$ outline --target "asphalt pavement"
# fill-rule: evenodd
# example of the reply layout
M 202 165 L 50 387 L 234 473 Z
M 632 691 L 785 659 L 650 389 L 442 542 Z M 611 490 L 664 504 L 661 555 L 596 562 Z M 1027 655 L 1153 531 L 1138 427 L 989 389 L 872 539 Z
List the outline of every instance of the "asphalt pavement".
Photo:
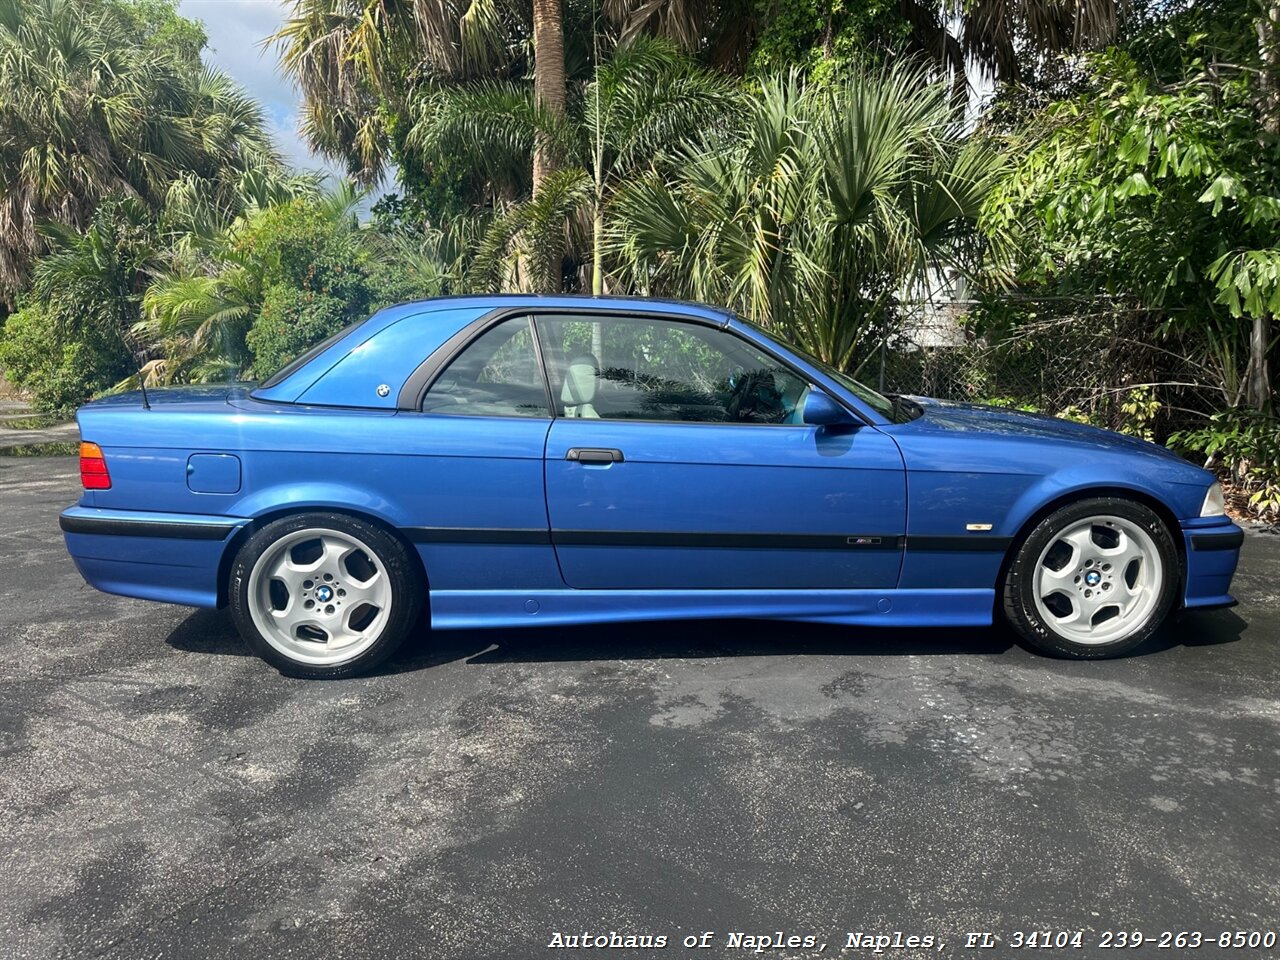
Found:
M 1134 656 L 1113 662 L 1067 663 L 1032 655 L 999 630 L 880 631 L 727 621 L 425 635 L 415 640 L 379 676 L 329 683 L 288 680 L 247 654 L 226 615 L 106 596 L 84 586 L 63 549 L 56 514 L 79 495 L 73 458 L 0 458 L 0 958 L 390 958 L 743 957 L 1112 956 L 1118 930 L 1155 938 L 1124 957 L 1280 957 L 1280 946 L 1222 950 L 1220 933 L 1280 931 L 1280 536 L 1250 532 L 1236 583 L 1237 609 L 1184 615 Z M 1018 932 L 1081 935 L 1080 948 L 1016 950 Z M 1204 947 L 1160 949 L 1163 932 L 1199 932 Z M 989 934 L 994 949 L 966 949 L 967 934 Z M 898 935 L 877 954 L 857 937 Z

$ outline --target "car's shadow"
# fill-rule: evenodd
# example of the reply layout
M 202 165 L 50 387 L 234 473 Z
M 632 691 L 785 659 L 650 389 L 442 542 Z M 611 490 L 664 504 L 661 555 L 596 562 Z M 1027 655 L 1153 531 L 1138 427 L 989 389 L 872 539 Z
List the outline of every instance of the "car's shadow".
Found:
M 889 629 L 752 620 L 684 620 L 563 627 L 535 627 L 495 630 L 418 630 L 378 673 L 402 673 L 462 660 L 477 665 L 499 663 L 815 655 L 876 656 L 992 655 L 1004 653 L 1021 644 L 1004 626 L 976 628 Z M 1171 619 L 1149 641 L 1127 656 L 1145 656 L 1176 648 L 1230 643 L 1238 640 L 1247 623 L 1231 611 L 1188 612 Z M 227 611 L 196 610 L 173 630 L 166 641 L 175 649 L 191 653 L 250 656 Z

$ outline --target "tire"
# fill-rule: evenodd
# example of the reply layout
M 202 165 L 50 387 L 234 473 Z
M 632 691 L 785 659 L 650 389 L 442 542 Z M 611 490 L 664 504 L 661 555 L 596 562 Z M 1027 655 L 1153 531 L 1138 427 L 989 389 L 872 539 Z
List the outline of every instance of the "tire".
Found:
M 389 658 L 413 628 L 423 606 L 423 583 L 405 547 L 392 534 L 369 522 L 338 513 L 318 512 L 288 516 L 265 525 L 245 542 L 232 563 L 228 593 L 235 624 L 250 649 L 287 676 L 334 680 L 367 672 Z
M 1003 608 L 1010 626 L 1031 646 L 1051 656 L 1080 659 L 1099 659 L 1128 653 L 1149 638 L 1167 617 L 1175 602 L 1181 578 L 1178 551 L 1168 527 L 1154 511 L 1139 502 L 1113 497 L 1099 497 L 1068 503 L 1039 522 L 1016 547 L 1003 583 Z

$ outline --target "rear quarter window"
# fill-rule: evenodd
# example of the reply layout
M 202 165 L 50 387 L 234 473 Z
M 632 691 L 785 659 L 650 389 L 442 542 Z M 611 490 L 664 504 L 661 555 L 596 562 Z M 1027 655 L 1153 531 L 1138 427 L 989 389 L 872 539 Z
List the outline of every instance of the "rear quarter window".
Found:
M 341 346 L 331 361 L 329 357 L 321 357 L 314 370 L 300 370 L 300 383 L 301 392 L 295 401 L 309 405 L 388 409 L 397 408 L 402 387 L 417 368 L 452 336 L 475 319 L 478 313 L 476 306 L 409 313 L 364 337 L 358 331 L 350 340 L 352 348 L 343 352 Z
M 269 389 L 281 383 L 327 349 L 368 320 L 358 321 L 347 326 L 316 344 L 275 372 L 259 385 L 261 389 Z

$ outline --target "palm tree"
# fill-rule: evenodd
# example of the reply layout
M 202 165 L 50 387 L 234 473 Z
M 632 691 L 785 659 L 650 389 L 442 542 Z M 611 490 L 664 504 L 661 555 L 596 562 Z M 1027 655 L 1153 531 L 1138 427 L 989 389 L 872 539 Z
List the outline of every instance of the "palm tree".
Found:
M 534 59 L 534 106 L 553 119 L 563 118 L 565 111 L 565 69 L 562 0 L 532 0 Z M 533 196 L 537 198 L 546 178 L 555 168 L 555 154 L 549 144 L 539 141 L 535 146 L 533 161 Z
M 192 77 L 184 89 L 183 122 L 189 126 L 198 142 L 198 152 L 190 170 L 204 181 L 208 200 L 232 217 L 242 211 L 248 196 L 246 189 L 250 182 L 282 184 L 298 176 L 286 169 L 271 137 L 263 106 L 227 75 L 215 69 L 205 67 Z
M 604 14 L 617 31 L 621 42 L 647 35 L 668 39 L 686 52 L 700 54 L 717 69 L 733 73 L 744 69 L 759 30 L 763 9 L 751 0 L 604 0 Z
M 36 298 L 51 309 L 61 338 L 71 341 L 87 332 L 98 341 L 117 342 L 137 357 L 140 345 L 130 334 L 139 316 L 142 295 L 147 283 L 160 267 L 161 259 L 149 210 L 136 198 L 115 195 L 105 198 L 93 212 L 83 232 L 55 223 L 43 224 L 42 231 L 50 249 L 35 265 L 32 290 Z
M 666 37 L 690 50 L 697 46 L 694 37 L 706 21 L 705 12 L 640 15 L 655 6 L 647 0 L 606 1 L 601 16 L 581 3 L 568 11 L 572 36 L 566 40 L 566 0 L 294 0 L 282 28 L 266 41 L 279 47 L 282 67 L 303 90 L 303 133 L 314 148 L 345 165 L 350 175 L 365 186 L 379 181 L 393 157 L 393 142 L 406 123 L 423 116 L 423 102 L 455 86 L 508 85 L 529 73 L 533 80 L 532 105 L 552 119 L 568 110 L 566 44 L 574 46 L 576 64 L 602 62 L 601 40 L 606 51 L 643 35 Z M 535 195 L 562 160 L 555 141 L 539 132 L 532 146 L 532 182 Z M 726 37 L 743 40 L 735 26 L 747 23 L 748 0 L 702 6 L 721 11 Z M 602 39 L 600 32 L 611 24 L 615 29 Z M 720 44 L 728 52 L 734 43 Z
M 280 30 L 266 40 L 279 46 L 282 70 L 297 83 L 303 96 L 302 130 L 311 147 L 346 165 L 348 174 L 365 185 L 379 181 L 388 159 L 388 143 L 379 110 L 379 97 L 389 92 L 392 76 L 400 76 L 399 58 L 410 61 L 419 47 L 424 58 L 433 50 L 436 68 L 453 47 L 439 35 L 444 23 L 444 7 L 440 17 L 428 19 L 422 32 L 416 31 L 415 4 L 394 5 L 360 0 L 295 0 Z
M 645 167 L 653 168 L 653 160 L 672 144 L 687 141 L 726 118 L 737 104 L 736 92 L 724 79 L 700 67 L 679 52 L 672 43 L 656 40 L 636 40 L 619 49 L 609 60 L 601 64 L 583 96 L 584 114 L 583 132 L 589 142 L 589 163 L 594 187 L 592 210 L 592 292 L 598 296 L 604 292 L 604 261 L 605 215 L 609 196 L 619 184 Z
M 724 78 L 698 65 L 668 41 L 640 38 L 616 50 L 570 100 L 566 113 L 556 114 L 537 102 L 526 85 L 512 82 L 440 88 L 419 104 L 409 140 L 422 155 L 459 157 L 484 179 L 497 212 L 480 252 L 474 277 L 499 285 L 556 291 L 560 286 L 560 256 L 566 232 L 572 241 L 589 234 L 592 291 L 603 293 L 606 273 L 604 240 L 609 199 L 621 184 L 642 170 L 651 169 L 668 144 L 693 137 L 727 117 L 736 102 L 735 90 Z M 561 159 L 561 167 L 530 195 L 522 173 L 539 144 Z
M 169 275 L 160 279 L 148 289 L 143 301 L 144 315 L 134 326 L 133 332 L 159 354 L 142 370 L 149 383 L 220 381 L 233 378 L 251 362 L 245 338 L 262 298 L 261 275 L 245 264 L 230 261 L 215 275 Z
M 945 83 L 926 84 L 917 68 L 899 66 L 881 71 L 859 70 L 832 86 L 805 86 L 796 75 L 768 80 L 748 100 L 744 118 L 735 129 L 706 136 L 680 152 L 671 175 L 648 174 L 624 186 L 615 200 L 610 244 L 631 287 L 646 295 L 671 295 L 724 303 L 791 338 L 830 363 L 847 368 L 868 332 L 882 326 L 898 295 L 921 284 L 934 271 L 971 265 L 973 227 L 981 202 L 1001 175 L 999 158 L 987 144 L 961 136 L 962 120 Z
M 234 197 L 234 183 L 245 170 L 278 165 L 260 109 L 222 75 L 212 71 L 197 72 L 182 56 L 141 45 L 113 7 L 66 0 L 0 0 L 0 293 L 11 295 L 25 285 L 33 257 L 44 248 L 40 225 L 47 221 L 75 228 L 84 228 L 101 199 L 112 194 L 134 197 L 154 209 L 162 205 L 174 180 L 193 173 L 209 183 L 212 196 L 226 203 Z
M 365 186 L 379 181 L 392 155 L 384 104 L 389 104 L 393 113 L 408 112 L 417 93 L 427 85 L 505 76 L 525 60 L 532 59 L 538 104 L 550 113 L 564 112 L 565 78 L 562 0 L 338 0 L 295 0 L 282 28 L 266 41 L 279 46 L 283 70 L 297 82 L 304 96 L 303 133 L 315 149 L 345 164 L 350 175 Z M 534 161 L 535 185 L 554 169 L 554 156 L 540 147 Z M 533 52 L 530 59 L 527 48 L 531 38 Z
M 947 24 L 958 22 L 958 51 L 966 63 L 975 64 L 989 75 L 1002 80 L 1019 81 L 1027 71 L 1028 61 L 1042 54 L 1092 49 L 1104 45 L 1115 36 L 1118 22 L 1130 5 L 1124 0 L 946 0 L 941 21 L 930 21 L 914 12 L 926 13 L 938 7 L 921 0 L 903 0 L 905 14 L 915 29 L 913 34 L 922 50 L 937 49 L 946 44 Z M 959 62 L 947 64 L 959 69 Z
M 1027 61 L 1048 53 L 1095 48 L 1114 37 L 1118 21 L 1129 5 L 1125 0 L 899 0 L 899 15 L 910 33 L 904 54 L 926 57 L 937 68 L 963 82 L 970 65 L 997 79 L 1017 81 L 1026 73 Z M 767 8 L 737 0 L 606 0 L 605 8 L 612 22 L 621 26 L 623 38 L 645 31 L 669 37 L 689 51 L 704 51 L 711 62 L 728 70 L 740 70 L 747 65 L 752 48 L 772 13 Z M 818 13 L 834 14 L 840 6 L 833 2 L 818 6 Z

